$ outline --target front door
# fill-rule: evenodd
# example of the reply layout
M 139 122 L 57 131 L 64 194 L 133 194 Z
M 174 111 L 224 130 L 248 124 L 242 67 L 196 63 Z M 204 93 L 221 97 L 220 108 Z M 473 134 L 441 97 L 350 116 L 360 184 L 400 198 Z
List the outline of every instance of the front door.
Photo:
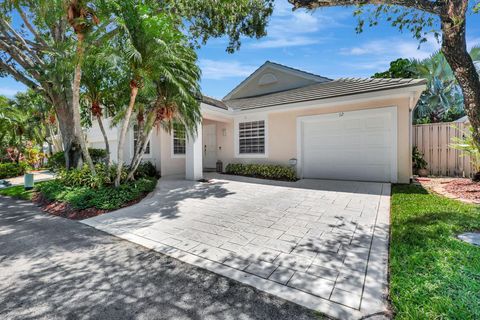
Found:
M 216 167 L 217 155 L 216 127 L 215 123 L 208 125 L 203 125 L 203 164 L 204 168 L 210 169 L 214 169 Z

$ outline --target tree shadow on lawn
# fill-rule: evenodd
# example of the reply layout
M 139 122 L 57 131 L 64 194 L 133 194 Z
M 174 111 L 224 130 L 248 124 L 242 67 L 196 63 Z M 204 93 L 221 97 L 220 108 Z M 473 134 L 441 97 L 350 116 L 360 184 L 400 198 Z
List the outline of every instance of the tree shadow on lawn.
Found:
M 431 193 L 419 186 L 395 186 L 393 190 L 392 223 L 392 230 L 390 250 L 391 288 L 392 299 L 397 310 L 398 319 L 419 317 L 438 318 L 455 318 L 462 319 L 480 317 L 480 296 L 471 293 L 480 291 L 479 273 L 480 257 L 480 248 L 466 243 L 456 238 L 459 233 L 480 229 L 480 206 L 466 204 Z
M 212 273 L 180 262 L 176 260 L 125 241 L 119 240 L 102 232 L 76 222 L 43 214 L 31 204 L 2 198 L 0 204 L 0 289 L 2 297 L 0 301 L 0 318 L 17 319 L 59 318 L 120 319 L 146 318 L 153 319 L 237 319 L 242 318 L 309 319 L 315 316 L 313 312 Z

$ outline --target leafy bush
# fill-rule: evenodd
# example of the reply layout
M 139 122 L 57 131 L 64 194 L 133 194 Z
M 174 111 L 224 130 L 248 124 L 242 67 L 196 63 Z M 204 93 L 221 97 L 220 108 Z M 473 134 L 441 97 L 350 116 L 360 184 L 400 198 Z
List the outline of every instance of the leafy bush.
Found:
M 95 164 L 96 171 L 96 175 L 94 176 L 87 165 L 85 165 L 80 169 L 74 169 L 68 170 L 62 169 L 58 171 L 58 177 L 66 187 L 67 186 L 78 187 L 99 188 L 103 186 L 108 186 L 113 184 L 116 176 L 116 166 L 114 165 L 107 167 L 103 164 Z M 121 181 L 125 180 L 127 176 L 127 170 L 123 168 L 122 172 Z
M 412 152 L 412 161 L 413 169 L 417 170 L 422 169 L 426 169 L 428 164 L 424 158 L 424 157 L 423 153 L 420 152 L 416 146 L 414 146 Z
M 36 190 L 40 192 L 45 198 L 51 201 L 55 201 L 66 202 L 76 209 L 81 209 L 94 208 L 106 210 L 112 210 L 117 209 L 133 201 L 138 199 L 145 194 L 152 191 L 156 185 L 156 178 L 143 178 L 135 181 L 125 183 L 116 188 L 112 186 L 103 186 L 96 189 L 92 189 L 88 187 L 80 186 L 71 186 L 65 185 L 61 179 L 49 181 L 37 186 Z
M 27 163 L 25 162 L 21 162 L 17 163 L 0 163 L 0 179 L 5 179 L 20 176 L 24 174 L 27 171 L 31 169 Z
M 456 149 L 461 151 L 461 156 L 466 157 L 464 156 L 469 156 L 470 162 L 472 166 L 474 171 L 476 172 L 472 180 L 476 181 L 480 181 L 480 151 L 475 142 L 475 140 L 473 137 L 473 127 L 469 127 L 468 129 L 463 130 L 463 134 L 461 138 L 453 137 L 450 146 L 451 148 Z M 457 129 L 457 127 L 453 126 L 452 127 Z
M 151 163 L 151 162 L 147 161 L 146 162 L 142 162 L 138 167 L 135 173 L 135 178 L 137 178 L 158 177 L 159 176 L 155 166 Z
M 228 164 L 226 168 L 226 173 L 236 175 L 248 176 L 252 177 L 268 179 L 277 180 L 296 181 L 297 179 L 295 171 L 291 168 L 286 166 L 279 165 L 261 164 Z
M 65 160 L 64 153 L 65 152 L 61 151 L 50 156 L 47 162 L 47 168 L 52 171 L 56 172 L 60 170 L 65 167 Z M 90 148 L 88 150 L 94 164 L 99 164 L 104 163 L 107 156 L 106 150 L 102 149 L 98 149 Z

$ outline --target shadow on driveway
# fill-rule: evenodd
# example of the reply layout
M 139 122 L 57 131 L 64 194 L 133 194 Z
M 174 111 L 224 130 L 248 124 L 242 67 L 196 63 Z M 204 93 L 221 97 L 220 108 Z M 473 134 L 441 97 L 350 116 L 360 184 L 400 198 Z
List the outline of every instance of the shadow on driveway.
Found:
M 5 319 L 138 319 L 308 319 L 317 317 L 314 313 L 306 309 L 225 278 L 119 239 L 74 221 L 46 215 L 33 205 L 25 202 L 0 197 L 0 318 Z

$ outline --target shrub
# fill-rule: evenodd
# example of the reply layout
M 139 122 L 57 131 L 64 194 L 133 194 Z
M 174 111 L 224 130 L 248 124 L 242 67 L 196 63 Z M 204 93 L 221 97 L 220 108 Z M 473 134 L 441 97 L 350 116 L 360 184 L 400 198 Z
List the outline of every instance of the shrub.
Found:
M 116 165 L 109 166 L 108 168 L 103 164 L 95 164 L 96 171 L 96 175 L 94 176 L 87 165 L 85 165 L 80 169 L 74 169 L 68 170 L 62 169 L 58 171 L 58 177 L 61 182 L 67 186 L 78 187 L 87 187 L 95 189 L 104 186 L 108 186 L 113 184 L 116 176 Z M 122 169 L 121 182 L 125 181 L 127 174 L 127 169 Z
M 143 178 L 136 181 L 127 182 L 116 188 L 112 186 L 103 186 L 97 189 L 93 189 L 82 186 L 67 186 L 60 179 L 45 182 L 37 186 L 36 190 L 40 192 L 47 200 L 65 202 L 69 204 L 76 209 L 81 209 L 94 208 L 106 210 L 114 210 L 126 205 L 130 202 L 138 199 L 145 194 L 152 191 L 156 185 L 156 178 Z
M 228 164 L 226 168 L 226 173 L 236 175 L 248 176 L 252 177 L 268 179 L 277 180 L 295 181 L 297 180 L 295 171 L 291 168 L 286 166 L 279 165 L 261 164 Z
M 52 155 L 48 158 L 47 165 L 46 165 L 49 170 L 56 172 L 60 170 L 65 167 L 65 160 L 64 153 L 65 152 L 61 151 Z M 91 157 L 94 164 L 100 164 L 104 163 L 107 156 L 106 150 L 102 149 L 100 149 L 88 148 Z
M 135 178 L 159 177 L 158 173 L 155 166 L 151 163 L 151 162 L 147 161 L 146 162 L 142 162 L 138 167 L 135 173 Z
M 25 162 L 21 162 L 17 163 L 0 163 L 0 179 L 5 179 L 20 176 L 24 174 L 27 171 L 31 169 L 27 163 Z
M 422 152 L 420 152 L 416 146 L 414 146 L 412 152 L 412 162 L 413 168 L 414 170 L 425 169 L 427 168 L 428 164 L 424 158 L 424 156 Z

